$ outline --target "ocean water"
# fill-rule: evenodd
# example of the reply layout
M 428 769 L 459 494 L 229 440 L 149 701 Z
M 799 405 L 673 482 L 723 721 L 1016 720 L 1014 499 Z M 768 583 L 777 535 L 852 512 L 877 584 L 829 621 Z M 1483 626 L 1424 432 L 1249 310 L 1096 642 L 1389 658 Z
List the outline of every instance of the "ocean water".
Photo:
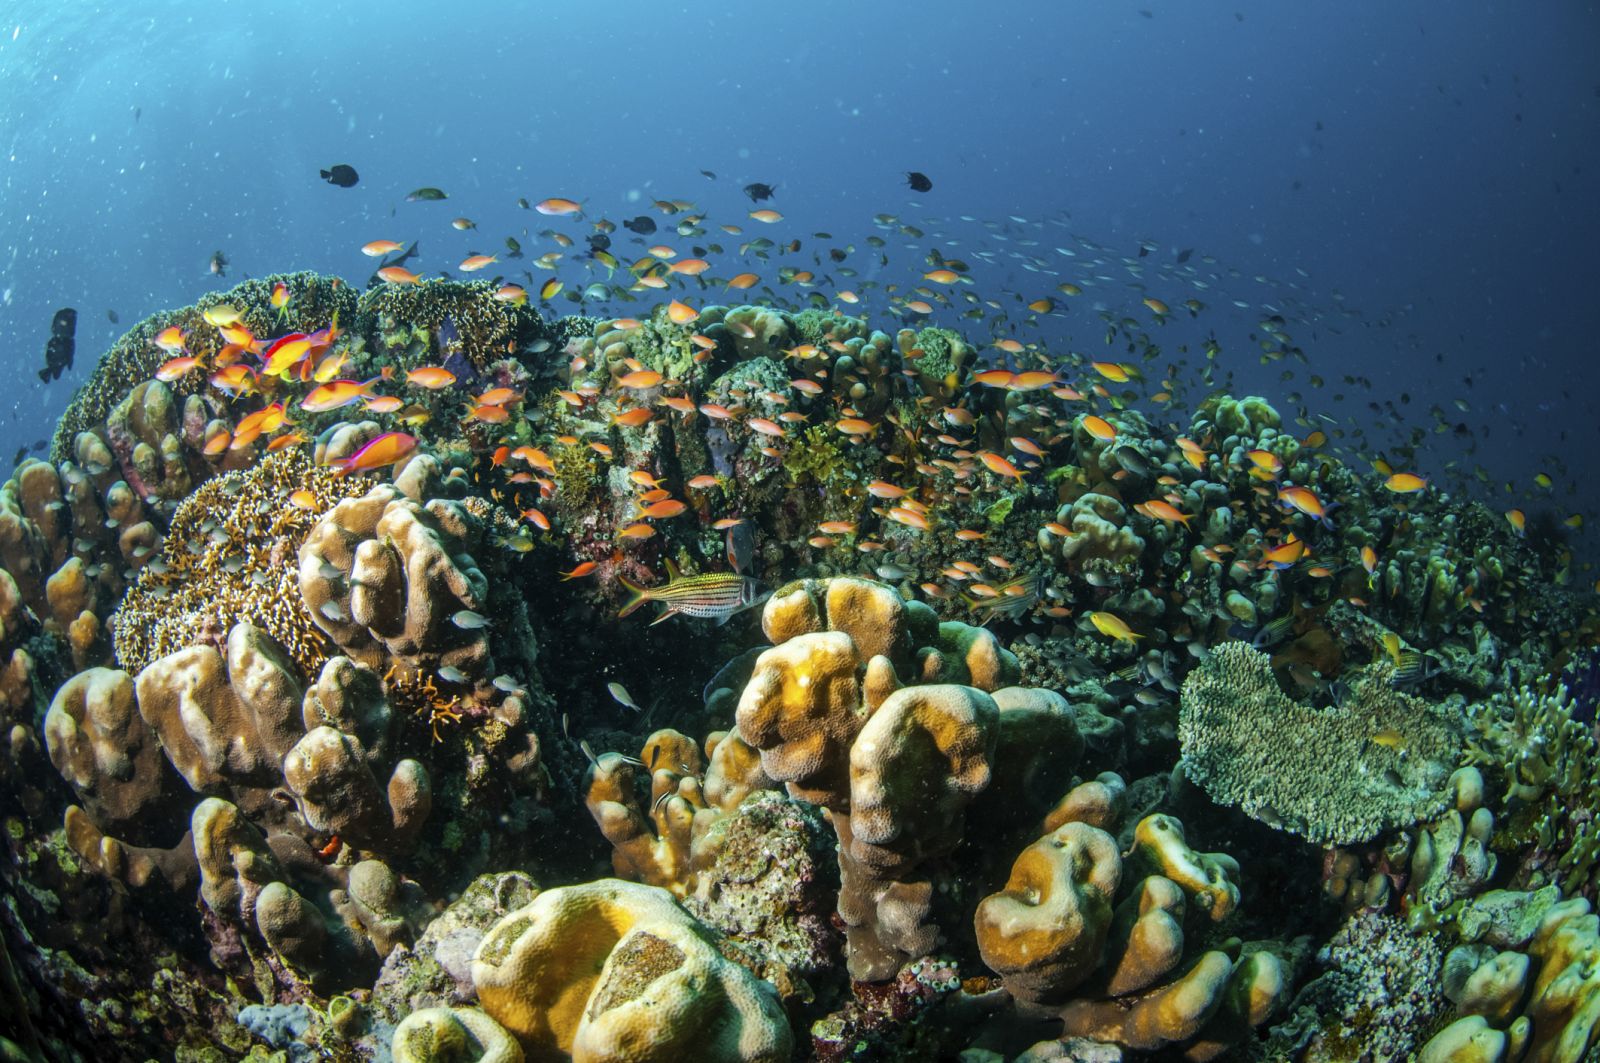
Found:
M 17 3 L 0 8 L 0 345 L 13 385 L 0 401 L 0 456 L 11 458 L 0 539 L 7 849 L 0 977 L 5 1058 L 324 1058 L 439 1058 L 450 1035 L 538 1058 L 614 1058 L 615 1039 L 647 1026 L 655 1058 L 1012 1058 L 1059 1035 L 1101 1044 L 1032 1049 L 1032 1058 L 1404 1058 L 1444 1031 L 1515 1059 L 1582 1059 L 1591 1035 L 1534 990 L 1503 989 L 1503 1009 L 1462 1002 L 1492 889 L 1531 921 L 1593 901 L 1595 481 L 1600 16 L 1591 5 L 1059 5 L 524 6 Z M 504 996 L 556 991 L 479 950 L 525 904 L 556 906 L 568 887 L 677 953 L 546 942 L 612 974 L 548 1035 L 516 1026 Z M 1144 985 L 1110 985 L 1120 935 L 1106 915 L 1156 871 L 1184 892 L 1180 944 Z M 1122 870 L 1041 907 L 1019 853 L 1074 819 L 1080 866 Z M 1189 1028 L 1142 1039 L 1131 1030 L 1184 971 L 1264 1002 L 1246 1022 L 1215 986 Z M 1002 958 L 1006 903 L 1060 938 L 1076 918 L 1105 925 L 1048 972 Z M 762 707 L 831 674 L 846 712 L 776 725 Z M 878 767 L 857 735 L 889 705 L 919 737 Z M 674 992 L 713 999 L 743 1050 L 662 1011 Z M 53 314 L 76 310 L 72 363 L 46 381 Z M 1549 948 L 1509 931 L 1486 940 L 1554 975 Z M 630 982 L 620 973 L 695 968 L 696 988 Z M 844 662 L 823 660 L 822 631 L 852 636 Z M 678 901 L 606 883 L 613 876 L 665 887 Z M 1062 812 L 1069 791 L 1118 813 Z M 276 367 L 275 339 L 311 336 Z

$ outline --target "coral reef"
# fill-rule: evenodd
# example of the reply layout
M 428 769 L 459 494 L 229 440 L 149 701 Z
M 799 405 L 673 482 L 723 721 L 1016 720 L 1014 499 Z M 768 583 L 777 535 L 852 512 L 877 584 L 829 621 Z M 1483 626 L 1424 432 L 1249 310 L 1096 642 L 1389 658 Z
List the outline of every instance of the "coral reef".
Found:
M 1138 365 L 1048 354 L 1040 344 L 985 339 L 932 324 L 878 330 L 811 291 L 805 305 L 690 306 L 692 287 L 631 317 L 543 317 L 514 283 L 439 281 L 354 288 L 309 273 L 246 282 L 142 322 L 113 344 L 61 420 L 48 461 L 21 460 L 0 491 L 0 898 L 0 1035 L 54 1058 L 306 1059 L 1363 1059 L 1575 1060 L 1595 1050 L 1598 874 L 1593 595 L 1570 588 L 1571 546 L 1433 485 L 1397 492 L 1329 428 L 1219 390 L 1179 414 L 1180 379 L 1149 396 Z M 651 628 L 620 608 L 631 585 L 698 610 Z M 698 275 L 654 255 L 631 266 L 637 290 L 680 287 Z M 740 608 L 771 586 L 757 625 L 709 589 L 738 583 Z M 791 259 L 777 285 L 813 283 Z

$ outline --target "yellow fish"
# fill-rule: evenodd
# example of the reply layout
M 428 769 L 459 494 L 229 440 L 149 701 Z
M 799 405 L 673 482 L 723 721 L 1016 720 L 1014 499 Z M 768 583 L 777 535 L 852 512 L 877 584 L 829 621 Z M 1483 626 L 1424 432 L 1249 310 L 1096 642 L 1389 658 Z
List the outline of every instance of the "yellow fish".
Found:
M 1110 613 L 1102 611 L 1096 611 L 1089 614 L 1089 618 L 1096 628 L 1103 634 L 1120 642 L 1133 642 L 1144 637 L 1132 631 L 1122 619 Z

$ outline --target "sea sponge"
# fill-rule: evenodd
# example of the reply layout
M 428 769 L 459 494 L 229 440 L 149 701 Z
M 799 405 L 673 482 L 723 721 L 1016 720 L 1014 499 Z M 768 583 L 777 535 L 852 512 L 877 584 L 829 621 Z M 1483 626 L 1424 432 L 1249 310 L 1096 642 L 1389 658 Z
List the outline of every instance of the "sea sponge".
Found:
M 703 929 L 662 889 L 611 879 L 548 890 L 495 925 L 479 944 L 471 968 L 483 1010 L 519 1039 L 531 1060 L 553 1060 L 568 1052 L 574 1061 L 610 1059 L 672 1060 L 692 1057 L 710 1061 L 784 1061 L 791 1051 L 791 1035 L 772 987 L 719 955 Z
M 1387 828 L 1414 824 L 1443 812 L 1448 800 L 1447 781 L 1460 753 L 1460 739 L 1443 714 L 1421 699 L 1393 690 L 1386 665 L 1371 666 L 1355 676 L 1343 707 L 1320 710 L 1296 703 L 1277 686 L 1268 656 L 1239 641 L 1216 646 L 1207 660 L 1191 672 L 1183 686 L 1179 719 L 1184 771 L 1220 803 L 1239 806 L 1248 815 L 1321 844 L 1348 844 L 1368 840 Z

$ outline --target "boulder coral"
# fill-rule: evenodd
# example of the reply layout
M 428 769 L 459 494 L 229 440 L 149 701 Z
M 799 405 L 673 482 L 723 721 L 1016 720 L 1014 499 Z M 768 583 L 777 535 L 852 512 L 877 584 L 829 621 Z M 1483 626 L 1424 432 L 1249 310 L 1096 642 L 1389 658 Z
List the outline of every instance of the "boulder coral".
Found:
M 384 675 L 394 670 L 412 676 L 432 675 L 442 668 L 453 668 L 467 678 L 461 682 L 485 686 L 494 669 L 487 630 L 453 622 L 456 613 L 486 609 L 489 585 L 468 551 L 476 534 L 476 522 L 461 505 L 436 499 L 425 506 L 401 495 L 394 486 L 379 485 L 360 498 L 346 499 L 321 516 L 307 534 L 298 556 L 299 591 L 317 628 L 345 654 Z
M 759 751 L 766 774 L 785 785 L 791 796 L 827 808 L 840 840 L 840 913 L 847 927 L 847 957 L 852 975 L 863 981 L 888 979 L 905 962 L 930 953 L 941 939 L 934 910 L 935 885 L 931 869 L 963 839 L 963 810 L 990 786 L 1003 730 L 1000 698 L 1014 696 L 1002 688 L 1016 677 L 1016 660 L 984 629 L 940 622 L 923 604 L 903 602 L 888 586 L 858 579 L 838 578 L 797 583 L 775 593 L 763 612 L 763 629 L 776 645 L 759 656 L 737 706 L 738 732 Z M 1069 708 L 1058 698 L 1044 707 L 1069 752 L 1076 737 Z M 1016 718 L 1038 728 L 1039 720 L 1020 708 Z M 1020 762 L 1007 779 L 1029 777 Z M 1026 691 L 1014 694 L 1017 704 L 1031 703 Z
M 743 1063 L 779 1063 L 790 1058 L 791 1034 L 772 987 L 720 955 L 705 932 L 663 889 L 617 880 L 602 880 L 544 891 L 526 907 L 506 916 L 483 937 L 472 962 L 472 975 L 483 1010 L 518 1039 L 530 1060 L 674 1060 L 686 1058 Z
M 1280 957 L 1265 947 L 1242 954 L 1235 939 L 1198 953 L 1191 947 L 1196 928 L 1185 921 L 1191 907 L 1211 925 L 1227 921 L 1238 903 L 1239 864 L 1226 854 L 1197 852 L 1187 844 L 1182 826 L 1169 815 L 1147 815 L 1134 828 L 1132 850 L 1124 857 L 1114 837 L 1101 827 L 1069 819 L 1019 854 L 1004 888 L 980 901 L 973 919 L 983 962 L 1003 976 L 1005 987 L 1026 1012 L 1059 1016 L 1064 1034 L 1146 1051 L 1179 1044 L 1187 1060 L 1215 1059 L 1236 1046 L 1287 1003 L 1288 969 Z M 1074 804 L 1089 811 L 1099 807 L 1100 780 Z
M 284 649 L 260 628 L 238 623 L 228 634 L 225 654 L 206 644 L 161 657 L 131 679 L 124 671 L 92 668 L 63 686 L 47 718 L 46 733 L 52 759 L 84 805 L 66 810 L 66 841 L 90 867 L 133 887 L 183 891 L 198 873 L 201 899 L 226 933 L 218 956 L 250 953 L 257 937 L 277 961 L 304 972 L 317 984 L 339 984 L 371 966 L 414 933 L 418 897 L 381 859 L 408 853 L 428 819 L 432 801 L 431 775 L 420 761 L 403 757 L 387 767 L 393 718 L 376 676 L 348 658 L 331 657 L 308 689 Z M 192 809 L 186 836 L 171 848 L 139 845 L 170 828 L 156 811 L 179 801 L 166 765 L 201 799 Z M 346 865 L 324 866 L 314 849 L 330 845 L 364 857 Z

